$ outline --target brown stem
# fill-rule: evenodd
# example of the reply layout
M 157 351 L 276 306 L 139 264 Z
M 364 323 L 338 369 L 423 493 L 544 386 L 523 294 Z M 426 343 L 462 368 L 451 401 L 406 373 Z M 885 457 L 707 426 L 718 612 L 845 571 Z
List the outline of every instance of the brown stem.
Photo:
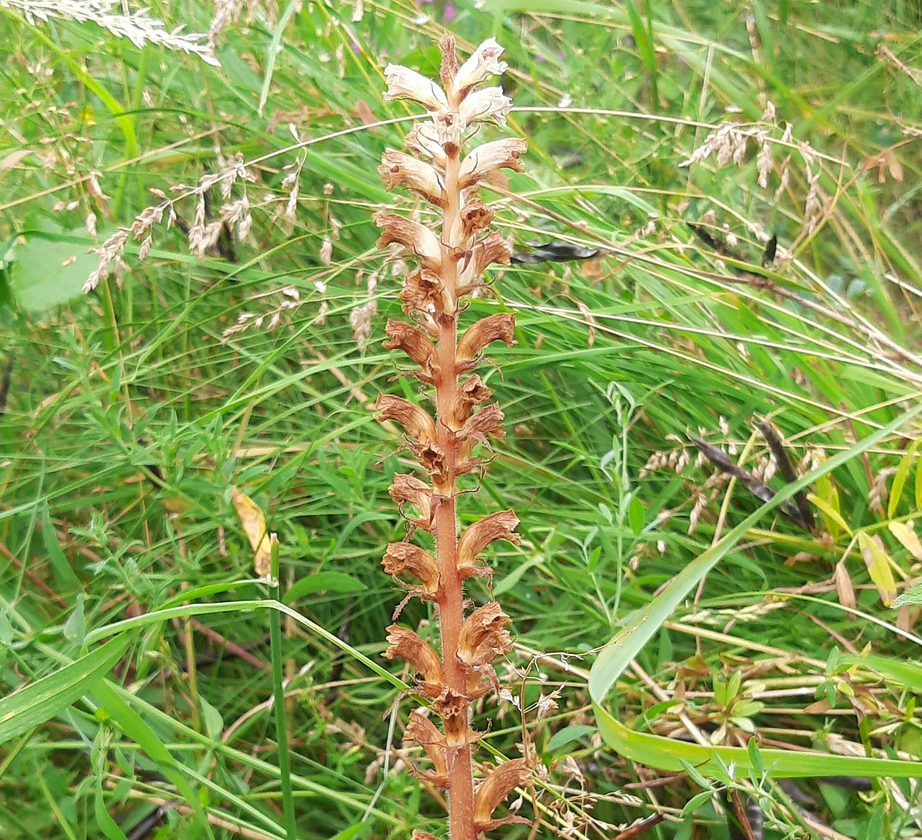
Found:
M 455 474 L 456 444 L 454 432 L 447 423 L 458 387 L 456 359 L 458 310 L 456 298 L 457 278 L 457 261 L 452 249 L 444 243 L 460 209 L 460 191 L 458 187 L 459 153 L 456 149 L 446 162 L 445 182 L 447 201 L 443 219 L 442 281 L 454 305 L 454 311 L 440 323 L 438 350 L 441 375 L 436 392 L 436 418 L 439 445 L 445 455 L 447 476 L 444 496 L 436 510 L 435 533 L 441 587 L 438 602 L 440 616 L 443 668 L 446 686 L 462 700 L 464 716 L 469 715 L 466 676 L 457 655 L 459 636 L 464 617 L 462 580 L 457 567 L 457 548 L 456 479 Z M 466 744 L 449 757 L 449 827 L 451 840 L 476 840 L 471 754 L 471 747 Z

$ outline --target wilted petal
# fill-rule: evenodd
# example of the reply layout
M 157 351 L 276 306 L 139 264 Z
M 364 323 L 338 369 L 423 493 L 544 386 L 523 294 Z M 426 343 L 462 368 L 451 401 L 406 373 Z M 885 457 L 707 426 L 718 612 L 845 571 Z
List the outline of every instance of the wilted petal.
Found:
M 497 43 L 496 38 L 490 38 L 483 42 L 461 67 L 454 78 L 454 86 L 456 91 L 460 93 L 486 80 L 491 75 L 500 75 L 508 69 L 507 63 L 500 61 L 499 57 L 505 49 Z
M 457 347 L 457 359 L 459 363 L 464 363 L 474 360 L 481 350 L 493 341 L 502 340 L 507 346 L 512 346 L 515 342 L 514 337 L 515 317 L 514 313 L 498 313 L 482 319 L 473 324 L 463 335 Z
M 482 443 L 489 446 L 488 438 L 502 439 L 505 435 L 502 423 L 504 415 L 500 408 L 498 402 L 485 407 L 469 418 L 457 434 L 458 439 L 464 441 L 470 445 L 462 454 L 466 455 L 474 443 Z
M 434 770 L 415 771 L 420 776 L 438 787 L 444 788 L 448 786 L 448 766 L 446 754 L 446 739 L 428 718 L 414 710 L 410 714 L 410 719 L 403 737 L 404 743 L 414 743 L 423 748 L 434 767 Z
M 405 139 L 405 144 L 408 149 L 420 155 L 433 160 L 440 166 L 444 166 L 447 159 L 445 152 L 440 142 L 438 130 L 432 122 L 419 122 L 414 124 Z
M 489 400 L 493 392 L 486 386 L 478 375 L 474 374 L 468 378 L 456 392 L 451 403 L 446 421 L 449 427 L 454 430 L 460 429 L 468 418 L 473 407 Z
M 387 551 L 382 560 L 384 571 L 394 577 L 401 574 L 408 574 L 417 579 L 421 585 L 421 591 L 428 596 L 435 596 L 439 586 L 439 571 L 435 560 L 430 554 L 420 547 L 408 542 L 389 543 Z
M 498 512 L 485 517 L 469 526 L 463 533 L 460 539 L 458 549 L 458 570 L 464 578 L 480 573 L 476 566 L 477 556 L 491 543 L 498 540 L 506 540 L 516 545 L 520 543 L 520 536 L 512 532 L 520 522 L 512 509 Z
M 383 97 L 388 100 L 407 99 L 419 103 L 432 112 L 448 105 L 444 92 L 435 82 L 412 69 L 398 65 L 390 64 L 384 69 L 385 81 L 389 87 Z
M 472 248 L 471 254 L 461 274 L 460 282 L 465 286 L 480 278 L 484 270 L 494 263 L 508 264 L 513 250 L 500 233 L 494 230 L 489 233 Z
M 402 152 L 387 149 L 382 156 L 382 163 L 378 170 L 386 189 L 390 192 L 398 186 L 405 186 L 415 192 L 434 205 L 441 207 L 445 206 L 445 190 L 441 177 L 432 166 Z
M 407 248 L 411 253 L 424 261 L 427 269 L 435 272 L 439 271 L 441 260 L 441 248 L 438 238 L 429 229 L 418 223 L 390 211 L 380 211 L 373 216 L 373 220 L 378 227 L 384 229 L 376 246 L 381 249 L 395 242 Z
M 511 822 L 528 823 L 526 819 L 512 816 L 497 820 L 492 819 L 493 810 L 517 787 L 524 786 L 532 776 L 526 759 L 514 759 L 499 766 L 485 779 L 476 796 L 474 806 L 474 817 L 477 830 L 483 832 L 489 831 L 498 826 Z
M 494 213 L 481 199 L 474 197 L 467 202 L 457 215 L 449 234 L 449 246 L 464 249 L 468 247 L 472 238 L 482 232 L 488 229 L 494 218 Z
M 409 447 L 420 464 L 432 478 L 436 490 L 444 495 L 449 478 L 446 463 L 445 455 L 442 449 L 434 443 L 428 442 Z
M 527 151 L 527 142 L 519 138 L 506 138 L 485 143 L 471 151 L 464 159 L 459 172 L 460 186 L 464 189 L 471 187 L 487 174 L 501 168 L 507 168 L 519 172 L 523 172 L 525 168 L 519 156 Z
M 507 116 L 512 106 L 512 100 L 503 94 L 502 87 L 489 87 L 472 93 L 466 97 L 460 106 L 459 113 L 465 127 L 478 122 L 484 122 L 492 119 L 501 125 L 505 125 Z
M 453 310 L 452 298 L 445 287 L 440 276 L 437 272 L 424 268 L 408 276 L 404 282 L 404 286 L 398 294 L 404 312 L 409 314 L 416 310 L 430 316 L 435 313 L 444 314 L 450 314 Z
M 461 628 L 458 645 L 458 657 L 468 666 L 480 666 L 492 663 L 496 656 L 511 649 L 512 643 L 510 635 L 505 628 L 512 623 L 510 618 L 503 612 L 498 603 L 494 601 L 475 610 L 466 620 Z
M 480 734 L 470 729 L 468 721 L 469 716 L 468 712 L 469 706 L 467 699 L 451 690 L 447 690 L 443 695 L 433 703 L 433 708 L 442 720 L 445 733 L 446 745 L 451 748 L 458 748 L 466 746 L 480 739 Z
M 404 351 L 410 359 L 420 366 L 431 382 L 432 374 L 438 370 L 437 361 L 434 357 L 435 351 L 435 345 L 422 331 L 404 322 L 388 319 L 385 331 L 388 339 L 383 342 L 383 347 L 389 350 L 398 349 Z
M 436 440 L 436 433 L 434 423 L 429 415 L 421 408 L 400 397 L 384 394 L 379 394 L 375 407 L 379 413 L 377 419 L 381 421 L 388 420 L 395 420 L 402 426 L 409 436 L 420 443 Z
M 409 518 L 413 525 L 426 531 L 432 531 L 432 489 L 423 482 L 411 475 L 397 474 L 388 492 L 399 508 L 408 503 L 414 506 L 420 514 L 420 518 L 415 519 Z
M 438 697 L 442 693 L 443 685 L 441 664 L 435 651 L 416 633 L 398 625 L 392 625 L 387 628 L 388 632 L 387 640 L 391 646 L 384 652 L 383 657 L 390 660 L 400 656 L 408 661 L 417 671 L 420 684 L 421 693 L 430 698 Z

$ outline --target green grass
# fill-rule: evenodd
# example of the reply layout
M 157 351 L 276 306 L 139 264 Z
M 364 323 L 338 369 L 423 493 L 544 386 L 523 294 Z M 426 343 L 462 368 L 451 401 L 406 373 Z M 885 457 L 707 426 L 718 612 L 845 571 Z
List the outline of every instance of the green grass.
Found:
M 618 826 L 662 810 L 670 817 L 646 836 L 729 838 L 721 783 L 753 794 L 765 810 L 765 839 L 817 832 L 789 802 L 770 751 L 786 750 L 795 769 L 825 766 L 797 751 L 815 746 L 847 774 L 874 779 L 861 794 L 805 779 L 812 814 L 846 837 L 910 837 L 919 832 L 911 766 L 921 751 L 916 610 L 887 608 L 862 554 L 876 538 L 900 592 L 920 576 L 921 553 L 899 528 L 922 511 L 916 407 L 922 394 L 919 13 L 909 2 L 768 3 L 630 2 L 456 2 L 452 27 L 464 51 L 493 35 L 506 47 L 512 131 L 528 138 L 527 172 L 486 194 L 518 248 L 552 239 L 604 250 L 592 263 L 517 265 L 496 273 L 498 299 L 475 300 L 471 318 L 507 307 L 517 312 L 517 345 L 493 351 L 488 379 L 507 416 L 507 436 L 463 518 L 514 506 L 524 544 L 493 552 L 494 590 L 513 619 L 519 646 L 499 672 L 503 686 L 530 706 L 558 689 L 556 712 L 525 715 L 530 740 L 550 774 L 527 793 L 521 815 L 542 814 L 542 838 L 573 824 L 588 837 L 616 837 Z M 406 469 L 396 436 L 375 422 L 369 407 L 382 389 L 415 399 L 417 386 L 380 347 L 385 318 L 399 312 L 394 280 L 369 217 L 383 204 L 410 205 L 383 190 L 374 170 L 383 149 L 398 146 L 413 107 L 383 101 L 383 65 L 392 60 L 432 73 L 445 6 L 382 0 L 351 22 L 352 4 L 283 4 L 276 19 L 259 10 L 218 36 L 219 70 L 183 54 L 115 39 L 97 26 L 59 20 L 34 27 L 0 7 L 0 366 L 16 353 L 0 442 L 0 831 L 9 838 L 122 838 L 167 803 L 156 837 L 284 837 L 293 818 L 299 838 L 408 836 L 413 828 L 444 834 L 441 809 L 396 752 L 410 699 L 391 711 L 407 677 L 379 657 L 399 592 L 378 565 L 385 545 L 405 532 L 386 490 L 395 471 Z M 96 261 L 85 252 L 179 185 L 190 187 L 241 154 L 255 180 L 234 184 L 232 200 L 248 195 L 255 223 L 233 261 L 195 257 L 177 227 L 155 224 L 148 258 L 129 241 L 122 268 L 89 297 L 77 293 Z M 809 484 L 822 535 L 808 534 L 758 501 L 696 460 L 689 432 L 764 466 L 769 450 L 752 420 L 770 415 Z M 251 550 L 229 499 L 235 485 L 257 501 L 280 540 L 280 594 L 254 579 Z M 719 125 L 744 121 L 753 133 L 739 162 L 682 164 Z M 478 711 L 485 749 L 514 758 L 523 716 L 510 704 Z M 706 767 L 680 758 L 724 724 L 724 747 L 745 747 L 748 728 L 761 738 L 732 769 L 708 746 Z M 359 350 L 348 322 L 378 270 L 377 313 L 368 347 Z M 155 3 L 150 15 L 207 32 L 209 5 Z M 688 228 L 701 223 L 741 258 L 720 257 Z M 760 230 L 778 234 L 780 262 L 763 269 Z M 756 133 L 770 145 L 774 170 L 759 187 Z M 687 775 L 661 788 L 637 784 L 658 774 L 629 759 Z M 297 214 L 288 220 L 285 174 L 299 170 Z M 813 227 L 804 224 L 811 177 L 821 192 Z M 412 603 L 400 619 L 413 628 L 431 615 Z M 189 193 L 175 209 L 191 225 L 198 200 Z M 246 331 L 225 335 L 244 312 L 253 315 Z M 236 657 L 219 639 L 248 648 L 249 659 Z M 881 777 L 867 757 L 894 761 Z M 759 121 L 769 100 L 778 124 Z M 788 155 L 788 185 L 774 196 Z M 496 835 L 527 839 L 527 826 Z M 655 452 L 664 465 L 640 474 Z M 99 238 L 83 226 L 92 211 Z

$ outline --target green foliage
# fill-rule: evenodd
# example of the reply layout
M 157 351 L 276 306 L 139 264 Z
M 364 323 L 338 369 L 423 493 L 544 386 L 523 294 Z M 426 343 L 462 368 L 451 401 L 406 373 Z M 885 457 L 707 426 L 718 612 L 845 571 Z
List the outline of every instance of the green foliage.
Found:
M 514 757 L 524 713 L 531 742 L 551 766 L 544 819 L 628 823 L 652 812 L 621 793 L 639 774 L 627 757 L 687 773 L 687 781 L 656 790 L 656 802 L 685 818 L 656 827 L 650 837 L 725 836 L 726 788 L 762 803 L 768 839 L 805 830 L 780 775 L 854 774 L 880 779 L 862 794 L 807 781 L 818 817 L 848 837 L 913 836 L 914 773 L 920 748 L 918 637 L 913 628 L 922 550 L 912 524 L 922 509 L 919 425 L 921 241 L 917 11 L 905 3 L 614 3 L 493 0 L 451 4 L 463 52 L 492 35 L 506 47 L 513 128 L 529 140 L 528 171 L 485 193 L 517 248 L 555 240 L 603 251 L 595 261 L 505 268 L 502 300 L 476 299 L 472 315 L 516 311 L 518 345 L 493 353 L 499 369 L 486 376 L 507 417 L 507 435 L 480 490 L 483 512 L 509 505 L 522 519 L 523 546 L 493 551 L 494 590 L 515 622 L 519 646 L 498 676 L 517 701 L 484 741 L 499 754 Z M 232 836 L 211 817 L 258 836 L 283 837 L 292 804 L 299 837 L 408 836 L 413 828 L 440 833 L 443 818 L 396 755 L 402 722 L 385 714 L 405 684 L 380 661 L 396 588 L 377 564 L 386 543 L 405 534 L 386 489 L 403 462 L 397 437 L 371 420 L 378 391 L 417 392 L 378 345 L 400 302 L 370 214 L 392 200 L 374 174 L 381 152 L 409 129 L 410 106 L 383 101 L 383 65 L 392 60 L 430 72 L 446 4 L 384 0 L 352 22 L 353 3 L 282 4 L 274 19 L 262 7 L 217 35 L 218 70 L 191 56 L 117 39 L 93 24 L 58 20 L 36 26 L 0 6 L 0 34 L 7 58 L 0 81 L 0 366 L 16 351 L 0 432 L 0 742 L 0 800 L 0 835 L 12 838 L 126 836 L 156 809 L 149 796 L 170 800 L 161 837 Z M 209 221 L 246 196 L 253 222 L 198 258 L 169 212 L 126 247 L 92 295 L 77 295 L 107 237 L 168 197 L 182 223 L 194 224 L 201 177 L 224 172 L 239 154 L 253 180 L 209 190 Z M 810 535 L 699 461 L 687 433 L 703 437 L 786 495 L 752 419 L 771 416 L 822 524 Z M 229 499 L 232 485 L 246 488 L 280 538 L 279 598 L 252 573 L 252 552 Z M 213 6 L 153 3 L 150 16 L 207 32 Z M 682 165 L 727 123 L 737 146 Z M 350 314 L 377 302 L 366 347 L 354 339 Z M 425 632 L 426 609 L 411 604 L 398 619 Z M 583 773 L 593 810 L 583 811 L 569 757 Z M 778 260 L 761 266 L 770 234 L 778 234 Z M 280 684 L 287 695 L 283 722 L 270 701 Z M 283 750 L 291 760 L 290 793 L 279 768 Z M 689 223 L 728 245 L 720 254 Z M 723 724 L 728 741 L 709 742 Z

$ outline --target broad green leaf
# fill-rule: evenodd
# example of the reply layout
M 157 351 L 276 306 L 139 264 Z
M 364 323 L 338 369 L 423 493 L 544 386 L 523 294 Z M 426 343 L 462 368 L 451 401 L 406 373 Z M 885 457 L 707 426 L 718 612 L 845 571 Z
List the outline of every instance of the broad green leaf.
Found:
M 35 312 L 42 312 L 80 296 L 87 277 L 98 265 L 98 257 L 88 253 L 91 241 L 78 242 L 69 237 L 53 238 L 48 234 L 38 235 L 27 235 L 26 242 L 17 247 L 15 261 L 12 267 L 12 289 L 18 303 L 24 309 Z
M 121 658 L 132 642 L 128 634 L 123 634 L 70 664 L 0 699 L 0 743 L 4 743 L 24 732 L 52 718 L 92 690 L 94 686 Z

